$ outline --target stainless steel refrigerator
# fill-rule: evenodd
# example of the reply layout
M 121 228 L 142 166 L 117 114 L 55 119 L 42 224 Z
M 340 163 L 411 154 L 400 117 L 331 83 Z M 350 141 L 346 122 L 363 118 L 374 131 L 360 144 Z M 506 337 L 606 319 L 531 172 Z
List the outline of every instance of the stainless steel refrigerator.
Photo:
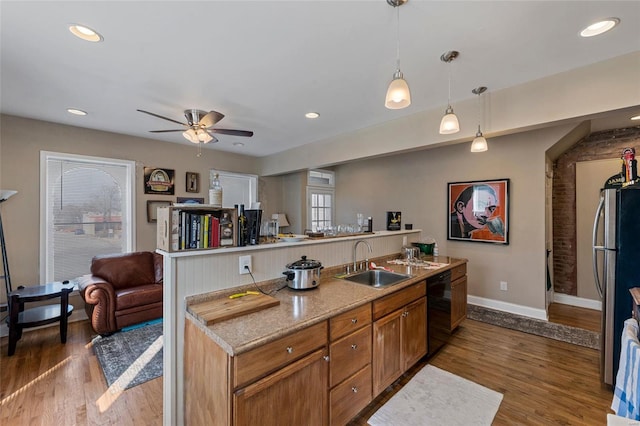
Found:
M 602 300 L 601 355 L 601 378 L 603 383 L 614 386 L 618 368 L 621 345 L 620 341 L 625 320 L 631 317 L 632 309 L 632 299 L 628 288 L 640 287 L 640 187 L 602 189 L 594 221 L 593 234 L 593 267 L 596 286 Z

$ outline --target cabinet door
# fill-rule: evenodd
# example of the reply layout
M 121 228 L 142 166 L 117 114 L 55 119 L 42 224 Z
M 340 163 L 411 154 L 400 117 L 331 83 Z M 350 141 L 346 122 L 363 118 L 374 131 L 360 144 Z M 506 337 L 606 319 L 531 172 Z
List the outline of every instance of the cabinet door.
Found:
M 451 283 L 451 332 L 466 318 L 467 302 L 467 278 L 465 276 Z
M 402 309 L 401 320 L 401 324 L 403 372 L 407 370 L 411 367 L 421 358 L 427 353 L 427 332 L 426 299 L 423 297 Z
M 398 310 L 374 322 L 373 327 L 373 354 L 372 358 L 373 378 L 373 385 L 374 397 L 379 394 L 403 373 L 402 369 L 401 344 L 401 320 L 402 310 Z
M 325 358 L 327 354 L 326 348 L 315 352 L 277 371 L 271 375 L 234 393 L 233 422 L 234 426 L 255 425 L 328 425 L 328 362 Z

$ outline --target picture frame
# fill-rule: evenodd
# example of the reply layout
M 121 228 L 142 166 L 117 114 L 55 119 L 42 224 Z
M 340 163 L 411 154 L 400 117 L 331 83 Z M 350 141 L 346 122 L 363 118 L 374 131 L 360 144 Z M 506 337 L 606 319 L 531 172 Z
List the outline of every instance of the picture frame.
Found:
M 147 200 L 147 222 L 152 223 L 157 222 L 157 209 L 160 207 L 170 207 L 172 202 L 165 200 Z
M 448 183 L 447 193 L 448 223 L 447 239 L 472 242 L 479 242 L 509 245 L 509 222 L 510 196 L 509 191 L 510 179 L 502 179 L 456 182 Z
M 190 197 L 177 197 L 176 199 L 176 203 L 181 204 L 204 204 L 204 198 Z
M 174 187 L 174 182 L 175 170 L 170 169 L 151 167 L 144 167 L 144 194 L 169 195 L 174 195 L 175 188 Z
M 186 187 L 185 189 L 187 193 L 196 193 L 200 192 L 199 173 L 191 172 L 186 172 Z

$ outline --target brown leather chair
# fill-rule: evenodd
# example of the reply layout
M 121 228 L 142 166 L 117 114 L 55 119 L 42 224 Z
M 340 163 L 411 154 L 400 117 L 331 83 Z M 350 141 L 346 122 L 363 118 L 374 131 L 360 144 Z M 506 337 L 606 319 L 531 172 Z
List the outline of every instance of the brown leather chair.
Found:
M 123 328 L 132 325 L 162 317 L 163 309 L 163 257 L 155 252 L 134 252 L 130 253 L 93 257 L 91 267 L 91 273 L 80 278 L 79 283 L 80 293 L 85 302 L 85 309 L 95 331 L 102 335 L 110 334 Z

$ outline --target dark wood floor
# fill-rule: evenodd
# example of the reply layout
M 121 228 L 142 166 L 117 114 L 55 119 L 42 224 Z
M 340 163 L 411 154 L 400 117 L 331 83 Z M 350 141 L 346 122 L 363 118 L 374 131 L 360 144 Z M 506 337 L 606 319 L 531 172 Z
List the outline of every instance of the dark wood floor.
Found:
M 446 347 L 427 362 L 502 393 L 504 397 L 494 423 L 498 425 L 604 425 L 613 394 L 599 386 L 598 351 L 466 319 Z M 112 393 L 108 388 L 90 344 L 92 335 L 88 321 L 70 323 L 67 345 L 61 345 L 56 327 L 27 332 L 19 342 L 14 357 L 7 357 L 7 338 L 2 338 L 0 360 L 0 425 L 162 425 L 162 377 L 120 393 Z M 353 421 L 353 425 L 361 425 L 426 363 L 421 362 L 381 395 Z
M 601 322 L 601 311 L 556 303 L 551 303 L 548 309 L 549 321 L 556 323 L 580 328 L 596 332 L 600 332 Z

